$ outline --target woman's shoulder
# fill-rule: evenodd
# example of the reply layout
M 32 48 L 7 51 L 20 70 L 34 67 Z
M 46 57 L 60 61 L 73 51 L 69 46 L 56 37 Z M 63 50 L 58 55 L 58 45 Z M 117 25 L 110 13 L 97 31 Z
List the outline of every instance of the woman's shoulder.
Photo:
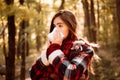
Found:
M 73 43 L 71 50 L 78 53 L 83 52 L 87 53 L 85 54 L 90 54 L 92 56 L 94 51 L 93 47 L 90 45 L 91 44 L 86 41 L 82 39 L 78 39 L 80 40 L 75 40 Z
M 82 39 L 77 39 L 79 40 L 75 40 L 73 43 L 72 48 L 75 49 L 81 49 L 82 51 L 82 47 L 85 46 L 87 47 L 90 46 L 86 41 Z

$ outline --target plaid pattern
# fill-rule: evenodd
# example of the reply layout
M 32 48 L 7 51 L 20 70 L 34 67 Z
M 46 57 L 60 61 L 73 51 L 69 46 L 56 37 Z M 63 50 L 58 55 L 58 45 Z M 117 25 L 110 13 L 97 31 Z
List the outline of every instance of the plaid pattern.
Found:
M 91 58 L 93 55 L 93 51 L 90 46 L 85 43 L 85 44 L 76 43 L 74 44 L 75 39 L 67 40 L 67 39 L 63 41 L 63 45 L 61 46 L 57 44 L 51 44 L 48 48 L 46 54 L 46 60 L 47 60 L 49 64 L 46 64 L 42 58 L 44 56 L 42 56 L 39 58 L 37 60 L 33 65 L 30 70 L 30 75 L 32 80 L 87 80 L 88 78 L 88 68 Z

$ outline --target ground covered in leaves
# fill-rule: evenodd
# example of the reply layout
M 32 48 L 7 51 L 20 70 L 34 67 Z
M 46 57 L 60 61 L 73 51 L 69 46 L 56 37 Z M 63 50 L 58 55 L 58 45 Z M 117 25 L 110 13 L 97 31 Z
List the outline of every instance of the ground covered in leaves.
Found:
M 101 58 L 101 59 L 100 63 L 96 63 L 94 66 L 95 68 L 95 72 L 96 74 L 95 75 L 91 75 L 89 80 L 120 80 L 120 53 L 115 51 L 111 51 L 110 49 L 108 50 L 99 50 L 99 52 L 98 53 Z

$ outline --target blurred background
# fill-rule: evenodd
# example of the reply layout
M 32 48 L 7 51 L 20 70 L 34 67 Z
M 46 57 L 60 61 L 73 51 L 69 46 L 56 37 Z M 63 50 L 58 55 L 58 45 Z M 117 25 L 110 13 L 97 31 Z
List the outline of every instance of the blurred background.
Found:
M 90 74 L 90 79 L 88 80 L 120 80 L 120 0 L 0 0 L 0 80 L 30 80 L 29 73 L 29 69 L 33 63 L 46 48 L 46 44 L 48 43 L 47 35 L 49 31 L 50 22 L 53 16 L 58 10 L 65 9 L 71 10 L 75 15 L 78 21 L 79 26 L 78 31 L 78 35 L 83 38 L 89 41 L 89 42 L 96 43 L 100 45 L 100 48 L 96 50 L 96 54 L 100 55 L 101 61 L 98 63 L 94 62 L 95 75 Z

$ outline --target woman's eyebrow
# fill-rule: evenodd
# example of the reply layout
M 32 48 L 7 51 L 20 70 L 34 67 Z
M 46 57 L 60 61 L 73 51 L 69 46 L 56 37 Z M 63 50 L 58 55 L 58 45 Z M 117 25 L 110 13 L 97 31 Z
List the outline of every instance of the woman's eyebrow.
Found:
M 59 25 L 64 23 L 60 22 L 56 24 L 53 25 Z

